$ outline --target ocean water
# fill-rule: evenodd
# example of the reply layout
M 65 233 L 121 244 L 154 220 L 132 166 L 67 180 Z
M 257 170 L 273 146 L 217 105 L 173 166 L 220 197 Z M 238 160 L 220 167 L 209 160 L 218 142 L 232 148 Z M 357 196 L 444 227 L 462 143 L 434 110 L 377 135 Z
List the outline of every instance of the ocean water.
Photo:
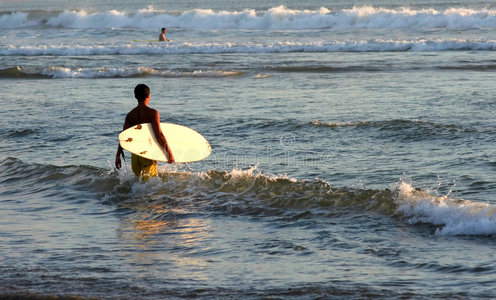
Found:
M 218 298 L 246 299 L 385 298 L 429 299 L 438 298 L 472 299 L 496 298 L 496 115 L 496 6 L 491 1 L 277 1 L 40 1 L 0 1 L 0 88 L 1 92 L 0 167 L 0 298 L 52 296 L 115 299 Z M 140 82 L 151 86 L 151 106 L 160 111 L 162 121 L 183 124 L 201 132 L 210 142 L 214 153 L 204 161 L 181 165 L 160 163 L 160 176 L 144 182 L 133 176 L 129 163 L 119 172 L 112 165 L 125 114 L 136 105 L 132 89 Z M 163 26 L 168 28 L 169 43 L 154 42 Z

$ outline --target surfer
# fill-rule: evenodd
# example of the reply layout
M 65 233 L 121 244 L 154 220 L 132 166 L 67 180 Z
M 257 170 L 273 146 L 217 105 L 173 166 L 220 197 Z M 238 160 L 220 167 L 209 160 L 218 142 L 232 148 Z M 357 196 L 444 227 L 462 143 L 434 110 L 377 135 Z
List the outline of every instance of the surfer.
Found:
M 161 31 L 160 35 L 159 36 L 159 41 L 168 41 L 170 40 L 166 38 L 165 35 L 167 31 L 167 29 L 166 28 L 162 28 Z
M 125 130 L 133 126 L 143 123 L 151 123 L 153 130 L 158 142 L 169 154 L 169 163 L 174 163 L 174 158 L 161 129 L 160 124 L 160 117 L 158 111 L 148 106 L 150 99 L 150 91 L 149 87 L 143 84 L 139 84 L 135 87 L 134 92 L 135 96 L 138 101 L 138 105 L 126 115 L 125 122 L 123 128 Z M 149 176 L 158 176 L 157 165 L 157 161 L 147 159 L 134 154 L 131 155 L 132 171 L 138 176 L 143 176 L 143 178 L 147 178 Z M 120 156 L 123 155 L 123 149 L 119 144 L 115 161 L 115 165 L 117 169 L 121 169 L 121 161 Z

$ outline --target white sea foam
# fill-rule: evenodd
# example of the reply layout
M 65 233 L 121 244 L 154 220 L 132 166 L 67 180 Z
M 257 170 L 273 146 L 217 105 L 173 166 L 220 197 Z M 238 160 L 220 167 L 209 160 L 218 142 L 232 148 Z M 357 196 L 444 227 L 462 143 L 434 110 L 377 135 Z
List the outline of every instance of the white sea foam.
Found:
M 496 235 L 496 206 L 491 204 L 458 199 L 453 198 L 450 195 L 440 196 L 435 195 L 426 191 L 419 191 L 414 188 L 408 183 L 402 182 L 398 188 L 399 193 L 396 201 L 398 205 L 397 212 L 407 217 L 410 223 L 427 223 L 442 226 L 436 230 L 436 234 L 443 235 Z
M 151 68 L 144 67 L 126 68 L 110 68 L 106 67 L 96 68 L 74 68 L 55 66 L 48 66 L 50 67 L 40 68 L 29 67 L 25 68 L 21 67 L 17 67 L 18 72 L 22 74 L 45 76 L 55 78 L 111 78 L 122 77 L 145 76 L 178 77 L 199 77 L 204 78 L 227 77 L 244 75 L 243 73 L 238 71 L 218 70 L 199 70 L 185 71 L 163 70 L 158 70 Z
M 320 41 L 308 42 L 281 41 L 270 43 L 253 43 L 249 42 L 243 43 L 221 42 L 198 43 L 176 42 L 166 45 L 155 43 L 144 44 L 140 43 L 119 43 L 96 45 L 66 45 L 62 44 L 44 45 L 11 45 L 0 46 L 0 56 L 38 56 L 42 55 L 65 56 L 116 55 L 135 55 L 198 54 L 248 53 L 281 53 L 304 52 L 314 53 L 323 52 L 395 52 L 408 51 L 419 52 L 468 50 L 473 51 L 496 51 L 496 40 L 439 39 L 419 39 L 417 40 L 382 40 L 334 41 L 324 42 Z
M 11 29 L 29 27 L 35 26 L 39 23 L 37 22 L 28 20 L 29 13 L 14 13 L 12 14 L 8 14 L 0 15 L 0 28 L 7 29 Z
M 40 74 L 51 77 L 56 78 L 100 78 L 123 77 L 128 77 L 137 75 L 149 73 L 150 74 L 155 73 L 153 69 L 141 67 L 133 68 L 74 68 L 51 66 L 40 71 Z
M 24 12 L 4 14 L 0 16 L 0 28 L 17 28 L 41 26 L 68 28 L 160 28 L 166 23 L 168 27 L 183 28 L 222 29 L 259 29 L 263 30 L 274 29 L 287 29 L 296 30 L 300 29 L 351 28 L 455 28 L 459 29 L 472 28 L 496 28 L 496 10 L 485 9 L 451 8 L 445 10 L 400 8 L 395 9 L 377 8 L 368 6 L 356 7 L 350 9 L 332 10 L 324 7 L 314 10 L 296 10 L 280 6 L 263 11 L 256 11 L 252 9 L 246 9 L 242 11 L 216 11 L 209 9 L 196 9 L 178 13 L 159 10 L 149 7 L 140 10 L 136 13 L 128 13 L 115 10 L 105 12 L 65 11 L 54 15 L 50 11 L 45 17 Z

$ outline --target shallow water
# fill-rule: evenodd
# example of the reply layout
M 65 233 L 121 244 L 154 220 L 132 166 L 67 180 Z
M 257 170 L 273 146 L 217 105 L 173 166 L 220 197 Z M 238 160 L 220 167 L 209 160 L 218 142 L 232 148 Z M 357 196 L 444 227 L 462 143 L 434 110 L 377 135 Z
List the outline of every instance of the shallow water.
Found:
M 58 295 L 106 298 L 335 298 L 493 298 L 496 269 L 494 258 L 496 223 L 494 142 L 496 121 L 494 116 L 495 44 L 491 33 L 496 24 L 496 13 L 490 3 L 443 3 L 362 2 L 354 8 L 343 2 L 298 4 L 294 3 L 227 3 L 222 1 L 175 3 L 151 6 L 145 2 L 122 3 L 118 9 L 112 2 L 79 4 L 70 2 L 0 2 L 0 84 L 2 92 L 0 168 L 0 295 Z M 184 124 L 202 133 L 212 144 L 213 154 L 205 161 L 181 165 L 160 164 L 160 177 L 144 183 L 133 176 L 128 165 L 118 173 L 112 166 L 124 116 L 135 104 L 132 92 L 135 85 L 143 82 L 151 86 L 151 106 L 160 110 L 162 121 Z M 154 39 L 166 19 L 171 44 L 132 41 Z

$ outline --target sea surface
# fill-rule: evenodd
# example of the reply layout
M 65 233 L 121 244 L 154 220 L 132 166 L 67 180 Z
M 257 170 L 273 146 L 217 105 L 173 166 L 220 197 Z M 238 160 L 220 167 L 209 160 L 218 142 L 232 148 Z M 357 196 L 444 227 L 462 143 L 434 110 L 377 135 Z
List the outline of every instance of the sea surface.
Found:
M 272 299 L 398 299 L 496 299 L 496 6 L 493 1 L 396 0 L 322 1 L 226 1 L 146 1 L 2 0 L 0 10 L 0 297 L 75 297 L 105 299 L 177 299 L 185 298 Z M 141 82 L 151 87 L 151 106 L 159 110 L 162 121 L 182 124 L 197 130 L 209 140 L 214 151 L 207 160 L 188 164 L 159 164 L 160 176 L 144 182 L 134 176 L 128 160 L 120 171 L 114 168 L 115 153 L 126 113 L 136 105 L 132 89 Z M 162 27 L 167 27 L 168 43 L 155 42 Z

